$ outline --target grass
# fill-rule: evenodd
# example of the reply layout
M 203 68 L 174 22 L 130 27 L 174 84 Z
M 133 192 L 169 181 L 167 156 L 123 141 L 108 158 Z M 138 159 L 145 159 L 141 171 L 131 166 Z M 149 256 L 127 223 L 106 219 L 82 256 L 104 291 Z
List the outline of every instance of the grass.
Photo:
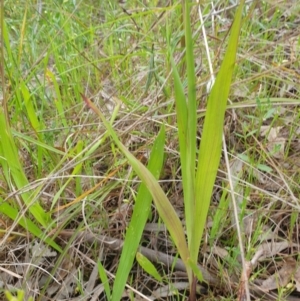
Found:
M 244 9 L 237 57 L 223 123 L 221 116 L 228 97 L 218 87 L 229 88 L 230 76 L 222 78 L 222 68 L 229 60 L 225 53 L 233 44 L 229 42 L 229 30 L 237 8 L 229 8 L 229 0 L 216 5 L 216 14 L 212 19 L 210 3 L 200 5 L 205 22 L 203 33 L 196 6 L 182 8 L 180 0 L 168 4 L 163 1 L 128 1 L 122 6 L 115 1 L 106 1 L 95 7 L 92 1 L 35 3 L 29 0 L 23 3 L 7 1 L 1 27 L 3 37 L 1 62 L 3 67 L 2 88 L 0 164 L 1 220 L 1 273 L 0 286 L 13 292 L 16 288 L 24 291 L 26 301 L 31 296 L 34 300 L 82 298 L 118 299 L 154 298 L 182 300 L 188 296 L 208 300 L 242 300 L 248 291 L 252 299 L 281 300 L 297 293 L 289 284 L 297 280 L 298 248 L 299 175 L 298 166 L 299 75 L 297 71 L 299 58 L 298 4 L 287 3 L 275 5 L 271 3 L 247 4 Z M 266 286 L 287 264 L 294 273 L 281 284 Z M 224 134 L 220 164 L 218 153 L 210 164 L 207 159 L 215 148 L 213 142 L 219 143 Z M 223 105 L 218 104 L 213 112 L 208 105 L 224 96 Z M 205 184 L 212 169 L 210 188 L 205 196 Z M 215 87 L 211 92 L 206 84 L 217 76 Z M 207 35 L 209 58 L 206 53 L 203 35 Z M 40 253 L 35 253 L 34 245 L 38 241 Z M 274 251 L 271 241 L 278 243 Z M 194 280 L 195 275 L 206 283 Z

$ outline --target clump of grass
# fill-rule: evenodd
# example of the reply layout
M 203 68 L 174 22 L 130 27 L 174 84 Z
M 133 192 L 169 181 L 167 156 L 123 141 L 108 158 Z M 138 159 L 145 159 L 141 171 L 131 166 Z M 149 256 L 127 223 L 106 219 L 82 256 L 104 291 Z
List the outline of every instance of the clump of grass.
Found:
M 8 0 L 2 23 L 2 66 L 6 68 L 2 79 L 3 101 L 0 117 L 1 125 L 1 218 L 4 222 L 2 245 L 15 247 L 0 254 L 9 262 L 24 263 L 25 255 L 18 247 L 21 241 L 33 265 L 15 283 L 17 288 L 23 289 L 27 299 L 31 294 L 37 300 L 67 298 L 56 291 L 53 277 L 64 283 L 72 280 L 78 286 L 62 292 L 71 296 L 80 295 L 85 298 L 91 293 L 85 289 L 87 283 L 95 288 L 94 280 L 98 279 L 105 285 L 102 294 L 117 300 L 124 296 L 163 294 L 159 289 L 169 287 L 169 292 L 189 290 L 184 296 L 200 291 L 194 277 L 208 281 L 207 297 L 235 298 L 240 287 L 239 279 L 243 271 L 242 250 L 246 263 L 257 257 L 260 246 L 272 240 L 289 247 L 272 256 L 254 262 L 248 283 L 251 293 L 258 294 L 255 285 L 272 276 L 284 254 L 295 260 L 296 231 L 298 222 L 298 172 L 296 168 L 298 151 L 295 143 L 298 133 L 297 90 L 297 35 L 288 40 L 275 27 L 289 34 L 297 20 L 296 14 L 286 15 L 287 8 L 265 3 L 246 6 L 243 26 L 233 26 L 233 31 L 241 28 L 240 45 L 230 93 L 228 92 L 230 76 L 221 76 L 228 60 L 225 50 L 237 45 L 227 38 L 235 10 L 224 5 L 215 8 L 216 16 L 210 17 L 211 7 L 202 4 L 208 49 L 212 56 L 212 72 L 219 73 L 215 90 L 209 91 L 207 82 L 211 77 L 209 61 L 206 57 L 196 7 L 182 7 L 180 2 L 159 6 L 156 0 L 144 4 L 129 0 L 122 9 L 116 2 L 102 2 L 98 8 L 90 0 L 79 4 L 75 2 L 31 4 L 28 0 L 21 10 Z M 43 254 L 49 254 L 48 245 L 57 252 L 55 257 L 42 256 L 43 266 L 53 275 L 41 283 L 29 279 L 41 279 L 37 266 L 41 266 L 30 250 L 36 237 L 44 241 Z M 183 259 L 190 283 L 183 288 L 173 276 Z M 280 127 L 280 139 L 271 148 L 269 133 Z M 224 152 L 219 165 L 223 124 L 224 128 Z M 153 258 L 153 247 L 161 262 L 166 257 L 165 265 L 158 264 Z M 172 241 L 162 229 L 163 221 L 171 231 Z M 278 151 L 283 139 L 286 143 L 283 154 Z M 107 246 L 100 255 L 97 243 Z M 151 190 L 157 207 L 151 206 Z M 20 270 L 10 266 L 4 267 L 16 273 Z M 237 235 L 237 224 L 242 229 L 242 236 Z M 81 92 L 91 108 L 83 104 Z M 222 103 L 213 101 L 214 97 L 224 99 Z M 232 103 L 226 105 L 227 92 Z M 147 231 L 150 227 L 155 229 L 150 236 Z M 226 71 L 233 67 L 233 63 L 226 66 Z M 29 293 L 28 286 L 38 294 Z M 100 122 L 95 112 L 103 117 Z M 233 218 L 234 209 L 238 217 Z M 285 290 L 279 287 L 280 294 Z
M 213 187 L 220 158 L 221 151 L 222 131 L 227 99 L 229 92 L 234 65 L 238 37 L 241 21 L 242 3 L 240 7 L 233 27 L 228 49 L 208 101 L 208 106 L 202 136 L 202 143 L 199 152 L 198 168 L 196 171 L 196 107 L 195 76 L 192 37 L 190 23 L 190 9 L 188 1 L 184 7 L 185 15 L 185 35 L 188 87 L 188 96 L 187 101 L 184 92 L 184 88 L 174 63 L 173 68 L 175 87 L 176 110 L 178 125 L 184 198 L 186 227 L 188 244 L 185 242 L 184 229 L 174 209 L 151 172 L 147 169 L 135 158 L 129 152 L 121 142 L 99 109 L 83 95 L 83 99 L 92 110 L 97 113 L 103 122 L 117 145 L 126 156 L 132 166 L 145 185 L 152 196 L 159 214 L 166 225 L 184 263 L 187 271 L 190 287 L 191 301 L 196 298 L 195 283 L 196 277 L 203 282 L 203 276 L 197 266 L 197 262 L 200 244 L 205 224 Z M 133 215 L 129 226 L 121 259 L 113 289 L 112 300 L 119 300 L 133 262 L 133 256 L 137 250 L 142 231 L 149 213 L 150 203 L 145 203 L 145 196 L 142 195 L 141 200 L 137 199 L 136 207 Z M 158 162 L 160 151 L 152 157 L 154 161 Z M 143 202 L 141 206 L 145 211 L 142 218 L 139 202 Z M 164 141 L 164 128 L 162 128 L 161 134 Z M 156 167 L 157 172 L 162 167 Z M 149 194 L 149 201 L 152 201 Z

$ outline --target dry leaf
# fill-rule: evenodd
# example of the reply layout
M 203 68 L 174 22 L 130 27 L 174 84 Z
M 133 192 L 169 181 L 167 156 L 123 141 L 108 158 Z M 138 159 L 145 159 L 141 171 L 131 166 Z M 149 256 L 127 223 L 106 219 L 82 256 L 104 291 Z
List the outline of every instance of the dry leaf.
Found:
M 262 282 L 261 289 L 264 291 L 269 292 L 270 290 L 277 289 L 284 287 L 289 283 L 291 279 L 292 279 L 296 264 L 296 260 L 290 259 L 285 261 L 281 269 L 276 273 L 272 275 L 268 278 Z
M 291 244 L 287 241 L 283 241 L 281 242 L 276 243 L 272 242 L 266 242 L 260 245 L 257 250 L 251 261 L 251 263 L 254 267 L 259 259 L 260 262 L 261 261 L 267 258 L 272 257 L 280 252 L 285 249 L 291 246 Z
M 284 156 L 284 151 L 286 138 L 280 136 L 279 134 L 281 130 L 284 127 L 276 127 L 270 128 L 270 126 L 262 126 L 261 129 L 261 136 L 264 137 L 266 136 L 268 142 L 266 147 L 273 157 L 277 158 L 278 159 L 282 159 Z
M 227 252 L 224 248 L 223 248 L 216 246 L 215 245 L 212 249 L 212 253 L 213 253 L 223 259 L 229 256 L 228 250 Z
M 156 290 L 152 292 L 151 299 L 154 300 L 174 295 L 177 295 L 179 290 L 185 290 L 189 288 L 189 283 L 187 282 L 176 282 L 178 283 L 173 283 L 169 285 L 167 285 L 160 287 Z
M 296 271 L 294 277 L 295 283 L 296 283 L 295 287 L 296 285 L 296 289 L 299 293 L 300 291 L 300 266 L 299 266 Z

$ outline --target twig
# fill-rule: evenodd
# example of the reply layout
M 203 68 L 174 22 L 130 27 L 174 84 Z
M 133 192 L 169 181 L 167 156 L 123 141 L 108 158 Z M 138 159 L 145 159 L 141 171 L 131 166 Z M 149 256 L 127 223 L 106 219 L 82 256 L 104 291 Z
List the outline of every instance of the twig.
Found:
M 140 245 L 139 251 L 152 262 L 161 262 L 167 266 L 171 266 L 175 261 L 174 268 L 176 270 L 185 272 L 186 270 L 184 264 L 182 260 L 173 256 L 141 246 Z M 112 250 L 120 250 L 123 246 L 124 243 L 123 240 L 97 234 L 94 235 L 87 231 L 82 231 L 76 235 L 76 239 L 86 242 L 91 243 L 97 242 Z M 204 280 L 208 285 L 215 286 L 220 286 L 221 280 L 217 276 L 213 275 L 204 267 L 198 264 L 198 268 L 201 270 Z M 60 236 L 68 239 L 74 235 L 74 230 L 62 230 L 59 235 Z

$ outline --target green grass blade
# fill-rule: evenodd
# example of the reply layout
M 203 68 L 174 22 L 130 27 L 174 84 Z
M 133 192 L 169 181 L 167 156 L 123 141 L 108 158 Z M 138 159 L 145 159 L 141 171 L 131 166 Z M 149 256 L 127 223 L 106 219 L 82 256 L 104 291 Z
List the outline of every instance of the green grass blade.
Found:
M 196 178 L 192 179 L 193 174 L 190 170 L 195 169 L 195 160 L 193 164 L 189 155 L 190 151 L 191 150 L 187 147 L 192 144 L 188 140 L 190 136 L 188 133 L 188 109 L 185 95 L 183 85 L 180 79 L 179 74 L 174 62 L 171 57 L 172 70 L 174 81 L 175 100 L 176 106 L 177 125 L 179 142 L 180 156 L 182 179 L 183 190 L 184 196 L 184 201 L 186 221 L 186 226 L 188 241 L 192 238 L 192 234 L 194 211 L 194 188 L 193 184 Z M 195 145 L 195 139 L 194 142 Z
M 97 264 L 98 266 L 98 268 L 99 276 L 104 287 L 105 292 L 107 299 L 107 300 L 111 300 L 111 293 L 109 284 L 109 280 L 106 273 L 105 269 L 99 260 Z
M 190 245 L 193 238 L 195 203 L 195 172 L 196 150 L 196 130 L 197 120 L 196 107 L 197 109 L 196 100 L 195 77 L 192 32 L 190 22 L 190 1 L 185 1 L 184 17 L 186 56 L 188 91 L 188 97 L 186 101 L 183 85 L 174 62 L 171 60 L 173 72 L 175 96 L 178 133 L 180 149 L 180 154 L 182 177 L 184 196 L 185 214 L 186 228 L 188 240 L 188 245 Z
M 131 220 L 127 229 L 123 248 L 113 288 L 112 301 L 116 300 L 116 301 L 120 300 L 129 274 L 133 264 L 136 252 L 137 251 L 144 228 L 151 209 L 152 196 L 144 183 L 142 183 L 139 188 Z M 163 126 L 157 137 L 153 146 L 148 165 L 148 169 L 157 180 L 159 177 L 163 163 L 163 157 L 165 137 L 165 131 Z
M 197 221 L 197 227 L 195 227 L 195 235 L 193 241 L 192 248 L 190 249 L 192 262 L 196 262 L 205 225 L 212 194 L 214 184 L 216 177 L 221 155 L 223 127 L 227 101 L 230 89 L 232 76 L 234 68 L 242 17 L 242 12 L 244 1 L 241 2 L 239 6 L 233 23 L 226 53 L 214 85 L 209 96 L 199 153 L 197 174 L 196 177 L 196 203 L 195 218 Z
M 187 110 L 188 114 L 187 125 L 187 133 L 186 142 L 187 154 L 186 158 L 187 162 L 186 166 L 188 179 L 184 180 L 188 182 L 187 192 L 186 190 L 184 199 L 185 207 L 186 228 L 188 239 L 188 244 L 189 248 L 193 239 L 193 230 L 195 226 L 194 214 L 195 210 L 195 189 L 196 143 L 197 110 L 196 99 L 196 86 L 193 47 L 193 41 L 190 20 L 190 1 L 185 1 L 184 18 L 186 53 L 187 77 L 188 89 Z
M 197 126 L 196 113 L 197 109 L 196 98 L 196 83 L 194 62 L 193 45 L 193 41 L 190 20 L 190 10 L 189 6 L 191 1 L 185 1 L 185 15 L 184 19 L 185 25 L 185 32 L 186 54 L 187 74 L 188 90 L 187 109 L 188 113 L 187 128 L 187 148 L 189 164 L 191 167 L 195 167 L 196 153 L 196 138 Z M 190 172 L 191 174 L 191 180 L 193 184 L 190 184 L 194 190 L 195 172 L 195 168 L 191 168 Z
M 161 282 L 163 281 L 163 279 L 155 267 L 149 259 L 144 256 L 144 255 L 137 251 L 136 258 L 139 264 L 147 273 L 158 281 Z
M 67 121 L 65 115 L 65 110 L 63 105 L 63 101 L 62 99 L 60 90 L 59 85 L 54 74 L 48 69 L 47 70 L 47 77 L 50 79 L 54 86 L 56 94 L 57 99 L 54 102 L 57 109 L 58 115 L 60 116 L 61 120 L 62 123 L 64 127 L 68 127 Z
M 65 152 L 62 151 L 52 146 L 28 136 L 23 133 L 15 131 L 16 130 L 11 129 L 12 135 L 26 141 L 31 143 L 44 149 L 54 153 L 58 154 L 62 156 L 66 155 Z
M 203 277 L 201 272 L 196 263 L 194 262 L 190 259 L 188 261 L 190 266 L 193 271 L 194 274 L 200 282 L 203 282 Z
M 20 214 L 17 209 L 13 208 L 12 206 L 7 203 L 9 202 L 2 200 L 4 199 L 0 199 L 0 212 L 6 216 L 13 220 L 15 220 L 19 219 L 18 224 L 35 236 L 41 239 L 50 246 L 52 247 L 59 252 L 62 252 L 61 248 L 52 240 L 48 237 L 49 238 L 45 238 L 45 233 L 35 224 L 29 219 L 25 217 L 20 218 Z
M 220 232 L 220 228 L 221 230 L 224 226 L 224 221 L 226 221 L 226 217 L 229 207 L 230 202 L 228 198 L 228 196 L 227 187 L 223 187 L 223 190 L 221 198 L 218 205 L 217 210 L 214 215 L 213 224 L 210 233 L 209 241 L 211 246 L 218 238 L 217 236 Z
M 184 230 L 180 220 L 177 215 L 176 212 L 163 191 L 159 184 L 155 178 L 147 168 L 132 155 L 126 147 L 121 143 L 111 125 L 107 121 L 99 109 L 88 99 L 83 95 L 82 96 L 86 103 L 100 118 L 116 144 L 126 157 L 139 177 L 144 182 L 152 196 L 158 212 L 160 216 L 164 222 L 171 236 L 186 267 L 190 282 L 192 281 L 191 269 L 187 262 L 189 257 L 189 253 L 185 238 Z
M 21 81 L 20 84 L 20 89 L 23 97 L 24 103 L 27 113 L 29 119 L 32 126 L 35 131 L 36 132 L 42 129 L 43 127 L 43 126 L 39 121 L 37 116 L 33 105 L 32 100 L 30 93 L 28 89 L 23 81 Z
M 21 162 L 20 163 L 18 152 L 10 131 L 10 129 L 5 120 L 3 109 L 0 109 L 0 136 L 1 140 L 0 149 L 0 160 L 7 183 L 11 183 L 12 182 L 16 185 L 17 189 L 21 189 L 27 185 L 28 185 L 28 181 L 24 173 Z M 36 220 L 39 223 L 45 227 L 49 225 L 50 220 L 50 216 L 45 212 L 38 202 L 32 203 L 32 201 L 29 193 L 22 193 L 22 198 L 29 210 Z

